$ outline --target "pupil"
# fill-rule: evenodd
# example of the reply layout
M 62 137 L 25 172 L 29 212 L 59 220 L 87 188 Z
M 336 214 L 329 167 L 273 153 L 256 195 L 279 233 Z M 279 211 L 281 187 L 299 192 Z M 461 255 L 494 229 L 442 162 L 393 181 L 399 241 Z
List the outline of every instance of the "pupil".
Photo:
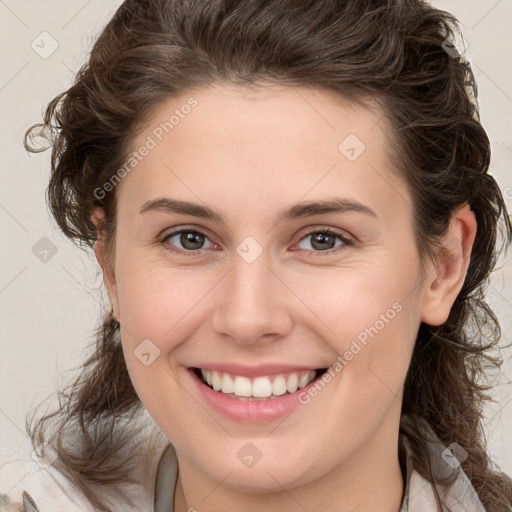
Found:
M 181 242 L 184 247 L 191 250 L 200 248 L 201 244 L 202 246 L 202 241 L 197 242 L 197 238 L 201 239 L 201 234 L 194 232 L 184 232 L 186 233 L 182 233 L 180 242 Z M 187 248 L 187 243 L 192 243 L 192 247 L 188 246 Z M 196 239 L 196 242 L 194 246 L 194 243 L 194 239 Z
M 317 238 L 320 238 L 320 240 L 325 242 L 327 240 L 328 242 L 330 238 L 331 239 L 331 243 L 334 239 L 331 235 L 320 233 L 318 233 L 313 239 L 312 244 L 315 248 L 325 250 L 326 248 L 325 244 L 321 244 L 316 247 L 315 246 L 317 243 Z M 331 248 L 333 247 L 329 247 L 327 248 Z

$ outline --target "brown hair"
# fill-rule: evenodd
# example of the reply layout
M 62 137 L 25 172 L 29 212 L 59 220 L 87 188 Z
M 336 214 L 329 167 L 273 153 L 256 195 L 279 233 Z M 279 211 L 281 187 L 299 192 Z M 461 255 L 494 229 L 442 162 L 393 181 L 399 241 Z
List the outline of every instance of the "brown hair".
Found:
M 33 125 L 25 135 L 25 147 L 31 152 L 44 151 L 27 143 L 41 126 L 52 144 L 52 172 L 47 195 L 51 212 L 66 237 L 92 248 L 98 235 L 90 216 L 97 207 L 104 209 L 105 223 L 100 227 L 111 250 L 115 234 L 116 218 L 115 189 L 100 200 L 94 193 L 124 164 L 135 137 L 153 111 L 167 99 L 219 81 L 232 85 L 276 84 L 292 86 L 326 87 L 357 102 L 370 98 L 381 106 L 392 129 L 395 166 L 408 185 L 413 199 L 415 233 L 422 260 L 432 254 L 446 230 L 452 211 L 468 202 L 476 216 L 478 228 L 467 276 L 446 323 L 437 327 L 421 324 L 405 385 L 402 412 L 410 417 L 416 433 L 412 438 L 415 469 L 426 479 L 433 480 L 421 422 L 427 421 L 444 444 L 456 442 L 469 454 L 462 465 L 486 509 L 494 512 L 511 511 L 512 480 L 492 467 L 486 452 L 483 430 L 483 402 L 491 399 L 484 384 L 489 370 L 499 370 L 502 360 L 494 353 L 501 334 L 498 320 L 483 296 L 499 253 L 497 246 L 499 221 L 503 213 L 506 243 L 512 241 L 512 228 L 500 189 L 488 170 L 490 163 L 490 142 L 479 120 L 476 82 L 465 56 L 454 54 L 446 42 L 461 35 L 456 18 L 419 0 L 125 0 L 99 36 L 86 63 L 77 74 L 72 86 L 48 103 L 43 124 Z M 130 380 L 119 340 L 119 324 L 108 314 L 96 334 L 96 351 L 84 364 L 69 393 L 62 393 L 61 408 L 26 426 L 35 446 L 46 440 L 60 455 L 56 461 L 99 510 L 109 510 L 91 489 L 130 480 L 131 465 L 118 457 L 121 447 L 134 438 L 137 422 L 118 427 L 123 419 L 136 417 L 143 408 Z M 51 420 L 59 422 L 52 430 L 48 427 Z

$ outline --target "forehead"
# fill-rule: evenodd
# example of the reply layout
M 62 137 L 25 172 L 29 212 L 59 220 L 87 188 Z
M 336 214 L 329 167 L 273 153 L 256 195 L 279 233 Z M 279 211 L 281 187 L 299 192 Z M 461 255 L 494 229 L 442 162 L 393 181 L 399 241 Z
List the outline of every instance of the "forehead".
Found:
M 155 109 L 131 149 L 140 153 L 141 148 L 147 147 L 128 176 L 122 180 L 118 192 L 127 197 L 130 205 L 140 205 L 148 199 L 174 192 L 196 200 L 198 196 L 221 198 L 247 205 L 247 201 L 276 200 L 281 198 L 283 202 L 298 202 L 302 196 L 347 190 L 356 195 L 392 200 L 405 193 L 401 182 L 392 170 L 387 157 L 390 145 L 384 113 L 374 104 L 370 110 L 328 89 L 278 86 L 244 88 L 217 84 L 168 99 Z
M 244 87 L 216 83 L 203 89 L 170 98 L 155 108 L 145 124 L 145 129 L 136 142 L 141 143 L 146 135 L 152 134 L 158 143 L 172 138 L 177 144 L 183 138 L 189 139 L 193 135 L 196 142 L 202 145 L 215 144 L 230 144 L 234 141 L 243 142 L 253 142 L 272 141 L 266 153 L 273 149 L 276 142 L 282 147 L 288 144 L 295 144 L 298 140 L 309 145 L 321 143 L 323 147 L 330 146 L 336 149 L 340 138 L 348 127 L 352 128 L 360 138 L 366 138 L 375 126 L 383 121 L 382 111 L 376 103 L 367 101 L 368 109 L 327 88 L 280 86 L 275 85 Z M 377 130 L 370 135 L 375 138 L 385 137 L 385 132 Z M 277 131 L 280 139 L 274 140 Z

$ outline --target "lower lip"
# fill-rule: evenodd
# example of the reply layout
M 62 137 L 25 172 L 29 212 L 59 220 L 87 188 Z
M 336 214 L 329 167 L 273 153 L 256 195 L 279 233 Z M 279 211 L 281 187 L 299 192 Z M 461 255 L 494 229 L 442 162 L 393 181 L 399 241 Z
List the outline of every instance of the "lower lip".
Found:
M 221 392 L 215 391 L 206 385 L 196 374 L 190 367 L 189 370 L 190 373 L 205 401 L 210 405 L 212 409 L 237 422 L 258 424 L 261 423 L 269 423 L 280 419 L 290 414 L 293 410 L 302 405 L 298 398 L 300 393 L 307 393 L 310 387 L 313 387 L 318 379 L 321 379 L 321 375 L 317 375 L 313 381 L 306 386 L 293 393 L 287 393 L 271 400 L 253 401 L 240 400 L 229 396 Z

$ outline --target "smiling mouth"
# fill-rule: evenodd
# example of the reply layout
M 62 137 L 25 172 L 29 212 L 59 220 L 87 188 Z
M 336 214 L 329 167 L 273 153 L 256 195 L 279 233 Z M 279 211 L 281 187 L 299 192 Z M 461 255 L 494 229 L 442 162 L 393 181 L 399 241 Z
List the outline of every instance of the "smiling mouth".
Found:
M 213 390 L 232 398 L 248 401 L 265 401 L 278 399 L 279 397 L 292 394 L 303 388 L 315 380 L 321 377 L 329 368 L 324 368 L 306 371 L 291 372 L 270 376 L 263 376 L 252 378 L 230 374 L 228 373 L 197 368 L 192 368 L 193 371 L 203 384 Z

